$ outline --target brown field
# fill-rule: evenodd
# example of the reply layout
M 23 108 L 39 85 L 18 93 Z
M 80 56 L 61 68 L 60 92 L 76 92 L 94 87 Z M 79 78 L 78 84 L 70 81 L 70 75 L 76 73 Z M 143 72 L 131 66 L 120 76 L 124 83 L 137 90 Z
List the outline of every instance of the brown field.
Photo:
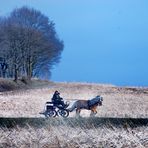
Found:
M 63 97 L 65 101 L 70 101 L 71 105 L 75 100 L 82 99 L 90 99 L 96 96 L 96 95 L 100 95 L 103 96 L 104 100 L 103 102 L 103 106 L 99 107 L 98 108 L 98 114 L 95 116 L 102 117 L 122 117 L 143 118 L 147 118 L 148 116 L 148 88 L 140 88 L 118 87 L 111 85 L 92 84 L 86 83 L 55 83 L 50 86 L 46 88 L 30 89 L 32 90 L 5 92 L 1 93 L 0 96 L 1 103 L 0 104 L 0 117 L 40 117 L 42 116 L 38 114 L 43 110 L 45 102 L 50 100 L 55 90 L 57 90 L 61 93 L 61 97 Z M 83 116 L 89 116 L 90 111 L 84 110 L 83 110 L 81 114 Z M 74 113 L 72 113 L 71 116 L 74 116 Z
M 15 128 L 6 128 L 4 127 L 0 129 L 0 147 L 3 148 L 58 148 L 92 148 L 90 147 L 97 148 L 129 148 L 127 147 L 134 148 L 147 148 L 148 146 L 148 126 L 128 127 L 125 128 L 124 126 L 120 127 L 112 126 L 112 124 L 104 124 L 97 127 L 92 124 L 89 123 L 89 128 L 85 127 L 86 123 L 86 120 L 91 120 L 89 119 L 83 119 L 82 121 L 76 122 L 71 122 L 75 119 L 71 120 L 70 118 L 71 123 L 65 121 L 61 119 L 60 118 L 60 123 L 56 123 L 56 121 L 52 121 L 57 125 L 51 125 L 47 123 L 46 125 L 40 127 L 36 127 L 28 125 L 27 123 L 25 127 L 16 126 Z M 92 122 L 97 122 L 98 119 L 96 119 Z
M 34 118 L 34 117 L 44 119 L 44 116 L 40 115 L 39 112 L 43 111 L 45 102 L 50 100 L 54 91 L 57 90 L 61 93 L 61 97 L 62 97 L 71 104 L 78 99 L 90 99 L 98 95 L 104 96 L 103 105 L 104 106 L 98 107 L 98 112 L 96 116 L 97 117 L 95 122 L 99 122 L 98 118 L 106 117 L 106 119 L 110 117 L 119 118 L 148 118 L 148 88 L 132 87 L 117 87 L 113 85 L 109 85 L 84 83 L 63 83 L 54 83 L 50 86 L 42 88 L 37 88 L 35 89 L 4 92 L 0 92 L 0 117 L 17 118 L 21 117 Z M 22 127 L 19 125 L 11 128 L 5 127 L 1 127 L 0 132 L 0 148 L 5 147 L 9 147 L 28 148 L 28 147 L 35 148 L 37 147 L 42 148 L 70 147 L 68 148 L 80 147 L 84 148 L 89 147 L 118 147 L 135 147 L 139 148 L 148 147 L 148 126 L 136 126 L 132 127 L 127 125 L 117 126 L 110 124 L 103 124 L 97 127 L 91 122 L 89 129 L 85 126 L 86 124 L 83 125 L 84 119 L 89 120 L 90 111 L 84 110 L 81 113 L 83 120 L 80 119 L 80 122 L 73 124 L 78 126 L 72 127 L 64 120 L 60 117 L 56 117 L 55 119 L 49 119 L 54 121 L 59 119 L 62 124 L 58 125 L 51 124 L 53 125 L 46 124 L 40 127 L 35 127 L 28 124 Z M 72 123 L 75 118 L 75 112 L 71 112 L 69 118 Z M 79 126 L 81 122 L 83 126 Z

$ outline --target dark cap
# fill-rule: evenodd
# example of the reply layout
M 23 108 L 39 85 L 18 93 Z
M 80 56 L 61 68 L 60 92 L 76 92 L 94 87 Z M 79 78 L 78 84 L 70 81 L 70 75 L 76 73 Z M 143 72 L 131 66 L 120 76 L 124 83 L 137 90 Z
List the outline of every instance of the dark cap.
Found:
M 55 93 L 57 94 L 61 94 L 56 90 Z

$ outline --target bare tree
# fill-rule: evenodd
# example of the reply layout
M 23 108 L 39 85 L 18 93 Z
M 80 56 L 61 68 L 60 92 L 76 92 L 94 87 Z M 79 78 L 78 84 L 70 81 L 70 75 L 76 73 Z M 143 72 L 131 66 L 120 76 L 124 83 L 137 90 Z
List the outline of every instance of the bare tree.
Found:
M 0 32 L 0 35 L 4 34 L 5 38 L 0 39 L 0 45 L 2 48 L 1 44 L 5 44 L 5 48 L 2 50 L 6 52 L 2 55 L 6 57 L 9 64 L 9 72 L 11 69 L 16 82 L 18 78 L 18 77 L 23 75 L 26 76 L 30 80 L 32 76 L 36 75 L 37 76 L 41 76 L 43 77 L 46 71 L 46 74 L 50 75 L 50 71 L 53 65 L 59 62 L 61 53 L 63 50 L 64 44 L 63 46 L 63 41 L 60 40 L 57 35 L 55 31 L 54 23 L 48 19 L 49 18 L 45 16 L 40 12 L 36 10 L 27 8 L 28 7 L 23 7 L 19 9 L 16 9 L 11 13 L 9 17 L 6 18 L 1 20 L 0 26 L 3 27 L 4 32 Z

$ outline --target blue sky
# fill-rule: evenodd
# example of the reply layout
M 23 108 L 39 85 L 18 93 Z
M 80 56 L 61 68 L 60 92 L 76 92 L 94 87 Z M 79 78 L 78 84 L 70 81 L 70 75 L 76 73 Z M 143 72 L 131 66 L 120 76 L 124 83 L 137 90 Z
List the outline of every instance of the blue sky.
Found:
M 56 30 L 60 38 L 64 40 L 65 46 L 62 56 L 61 62 L 57 65 L 56 65 L 52 71 L 52 80 L 57 81 L 77 81 L 88 82 L 107 83 L 122 86 L 148 86 L 148 70 L 147 66 L 148 58 L 148 9 L 148 0 L 11 0 L 0 0 L 0 15 L 8 15 L 14 8 L 18 8 L 24 5 L 32 7 L 40 11 L 56 23 Z

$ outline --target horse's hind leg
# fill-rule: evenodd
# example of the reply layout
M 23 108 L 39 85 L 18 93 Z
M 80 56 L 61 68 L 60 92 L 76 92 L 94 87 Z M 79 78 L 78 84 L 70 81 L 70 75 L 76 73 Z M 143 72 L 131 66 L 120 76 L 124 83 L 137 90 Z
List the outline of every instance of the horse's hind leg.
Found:
M 79 117 L 80 117 L 80 115 L 81 109 L 76 109 L 76 116 Z

